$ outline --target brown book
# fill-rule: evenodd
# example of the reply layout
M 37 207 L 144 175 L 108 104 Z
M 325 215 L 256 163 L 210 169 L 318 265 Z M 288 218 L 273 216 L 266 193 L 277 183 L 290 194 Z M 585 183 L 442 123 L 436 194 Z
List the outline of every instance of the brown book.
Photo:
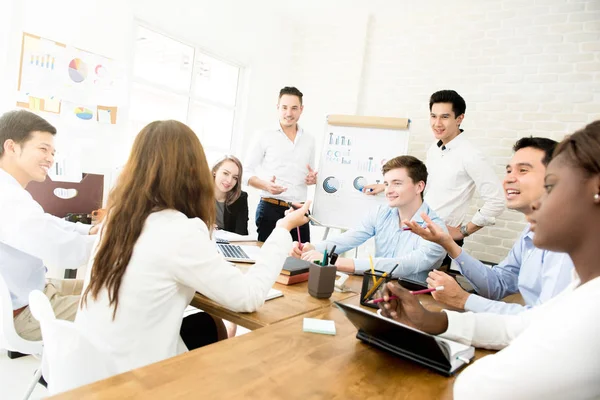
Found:
M 309 277 L 309 272 L 299 274 L 295 275 L 286 275 L 280 274 L 277 279 L 276 282 L 284 285 L 290 285 L 302 282 L 308 281 Z

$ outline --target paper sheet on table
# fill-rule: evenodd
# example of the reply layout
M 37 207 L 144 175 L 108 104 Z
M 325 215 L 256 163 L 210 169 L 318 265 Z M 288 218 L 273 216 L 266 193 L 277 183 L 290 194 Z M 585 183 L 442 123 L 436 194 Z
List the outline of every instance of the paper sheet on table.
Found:
M 255 241 L 257 241 L 257 234 L 241 235 L 231 232 L 223 230 L 215 230 L 213 232 L 216 239 L 226 240 L 230 242 Z

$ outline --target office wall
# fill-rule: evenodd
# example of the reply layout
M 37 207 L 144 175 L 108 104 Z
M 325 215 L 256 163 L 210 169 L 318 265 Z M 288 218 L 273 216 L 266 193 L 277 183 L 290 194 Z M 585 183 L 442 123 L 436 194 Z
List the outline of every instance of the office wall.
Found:
M 428 123 L 427 99 L 434 90 L 453 87 L 467 99 L 466 134 L 487 154 L 500 177 L 511 154 L 510 147 L 518 137 L 531 134 L 557 138 L 600 116 L 600 3 L 596 0 L 570 1 L 558 0 L 466 1 L 391 2 L 386 0 L 330 2 L 309 0 L 296 4 L 265 0 L 251 3 L 233 0 L 213 1 L 172 0 L 167 6 L 160 0 L 90 1 L 79 9 L 74 1 L 9 0 L 0 6 L 0 47 L 10 55 L 0 65 L 0 104 L 4 109 L 13 104 L 12 95 L 16 82 L 21 30 L 34 33 L 119 59 L 130 65 L 134 23 L 136 19 L 179 39 L 197 45 L 214 54 L 239 63 L 245 67 L 240 93 L 243 103 L 235 130 L 235 153 L 244 157 L 256 130 L 276 120 L 276 93 L 284 85 L 297 85 L 305 94 L 305 111 L 301 123 L 316 136 L 319 149 L 325 114 L 338 113 L 408 117 L 412 119 L 410 153 L 422 158 L 432 139 Z M 522 215 L 507 210 L 494 228 L 487 228 L 467 240 L 467 248 L 478 257 L 491 260 L 502 258 L 524 225 Z M 84 168 L 97 172 L 118 163 L 126 154 L 132 133 L 122 124 L 97 135 L 94 147 L 86 155 Z M 473 201 L 472 212 L 481 203 Z
M 588 122 L 600 118 L 600 2 L 591 0 L 565 2 L 564 0 L 516 1 L 487 0 L 478 2 L 464 0 L 452 1 L 431 0 L 426 2 L 400 2 L 394 5 L 383 1 L 374 1 L 367 12 L 366 35 L 357 109 L 357 114 L 408 117 L 412 120 L 409 153 L 422 158 L 433 141 L 428 118 L 428 98 L 432 92 L 442 89 L 456 89 L 467 101 L 467 111 L 463 126 L 465 133 L 488 157 L 499 177 L 503 178 L 505 166 L 511 155 L 511 147 L 518 138 L 528 135 L 546 136 L 557 140 Z M 523 216 L 515 211 L 505 211 L 494 227 L 486 228 L 467 239 L 465 247 L 473 256 L 496 262 L 505 256 L 525 224 Z M 338 77 L 347 78 L 342 66 L 338 72 L 323 68 L 320 78 L 300 67 L 296 71 L 300 82 L 306 76 L 319 85 L 306 83 L 321 96 L 326 93 L 329 104 L 318 102 L 321 114 L 352 107 L 343 107 L 357 91 L 347 90 L 336 96 L 335 91 L 339 90 Z M 331 27 L 323 27 L 320 32 L 313 30 L 296 47 L 303 49 L 299 56 L 318 64 L 323 58 L 322 49 L 331 32 Z M 347 60 L 355 49 L 331 46 L 327 52 L 327 59 Z M 324 130 L 319 120 L 308 119 L 314 132 L 321 135 Z M 473 214 L 482 202 L 476 199 L 470 208 Z M 346 28 L 362 32 L 363 27 L 354 23 Z M 343 25 L 341 17 L 332 15 L 331 20 Z M 359 37 L 357 47 L 361 47 L 365 41 Z M 351 88 L 356 83 L 348 79 Z M 358 55 L 355 62 L 361 64 Z M 307 108 L 313 105 L 307 101 Z

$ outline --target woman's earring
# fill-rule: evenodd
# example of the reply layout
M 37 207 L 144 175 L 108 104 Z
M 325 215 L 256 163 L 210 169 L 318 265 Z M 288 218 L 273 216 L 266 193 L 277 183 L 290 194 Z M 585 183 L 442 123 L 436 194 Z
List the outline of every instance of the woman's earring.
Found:
M 600 203 L 600 193 L 596 193 L 594 196 L 594 201 L 598 203 L 599 201 Z

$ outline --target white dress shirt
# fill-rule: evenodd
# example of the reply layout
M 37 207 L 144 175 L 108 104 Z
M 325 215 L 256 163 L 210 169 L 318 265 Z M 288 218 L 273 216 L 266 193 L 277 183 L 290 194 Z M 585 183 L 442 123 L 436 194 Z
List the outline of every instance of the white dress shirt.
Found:
M 0 273 L 6 282 L 11 295 L 13 310 L 29 304 L 28 296 L 31 290 L 44 290 L 46 269 L 43 262 L 66 268 L 77 268 L 88 261 L 94 240 L 93 236 L 88 235 L 90 225 L 72 223 L 45 213 L 42 208 L 12 175 L 0 168 Z
M 576 277 L 571 285 L 557 297 L 542 305 L 516 315 L 505 315 L 482 313 L 460 313 L 448 311 L 448 330 L 441 336 L 469 345 L 491 349 L 504 349 L 498 353 L 484 357 L 477 361 L 458 376 L 454 386 L 454 399 L 600 399 L 600 313 L 598 306 L 600 302 L 600 277 L 579 286 L 580 280 Z
M 505 200 L 500 180 L 483 154 L 467 140 L 463 132 L 445 145 L 441 145 L 441 141 L 432 145 L 427 152 L 426 163 L 428 174 L 428 180 L 425 190 L 425 200 L 449 226 L 458 226 L 468 222 L 467 213 L 470 201 L 476 188 L 480 196 L 484 200 L 484 204 L 471 219 L 472 223 L 478 226 L 495 225 L 495 218 L 505 210 Z
M 285 201 L 304 202 L 307 197 L 307 186 L 304 181 L 308 173 L 307 165 L 314 169 L 315 165 L 315 149 L 314 138 L 299 126 L 294 143 L 285 134 L 279 124 L 275 129 L 259 132 L 255 143 L 251 148 L 244 165 L 244 184 L 247 185 L 250 178 L 254 176 L 269 182 L 275 176 L 275 183 L 286 188 L 286 191 L 278 195 L 274 195 L 266 191 L 261 191 L 259 196 L 279 199 Z
M 197 291 L 236 312 L 253 312 L 261 306 L 280 272 L 292 242 L 288 231 L 277 227 L 263 246 L 256 264 L 245 273 L 224 260 L 209 236 L 209 232 L 204 222 L 197 218 L 189 218 L 176 210 L 164 210 L 152 214 L 147 218 L 141 234 L 134 247 L 133 253 L 122 280 L 119 292 L 119 302 L 116 315 L 113 321 L 113 308 L 109 306 L 107 289 L 103 287 L 96 300 L 88 296 L 86 306 L 79 310 L 75 323 L 102 339 L 115 361 L 120 373 L 168 358 L 186 350 L 179 334 L 184 311 Z M 84 287 L 88 286 L 93 262 L 91 258 Z

